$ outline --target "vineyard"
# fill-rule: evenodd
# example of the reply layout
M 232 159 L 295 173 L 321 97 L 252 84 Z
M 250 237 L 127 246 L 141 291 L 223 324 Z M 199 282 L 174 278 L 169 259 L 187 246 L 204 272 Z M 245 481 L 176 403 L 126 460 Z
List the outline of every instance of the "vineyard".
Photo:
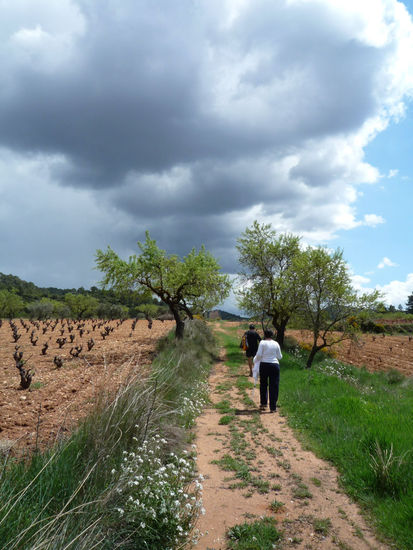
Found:
M 86 414 L 102 388 L 114 390 L 137 370 L 151 363 L 157 341 L 174 326 L 173 321 L 154 321 L 150 329 L 147 320 L 105 321 L 101 320 L 73 321 L 31 321 L 17 319 L 13 321 L 3 321 L 0 327 L 0 451 L 13 447 L 13 452 L 43 448 L 72 429 Z M 406 376 L 413 376 L 413 338 L 408 336 L 375 335 L 365 334 L 356 342 L 344 342 L 333 348 L 333 355 L 345 362 L 360 367 L 364 366 L 371 371 L 396 369 Z M 301 343 L 310 343 L 310 331 L 292 330 L 287 332 Z
M 384 371 L 396 369 L 406 376 L 413 376 L 413 337 L 408 335 L 394 335 L 382 334 L 378 335 L 366 334 L 362 334 L 356 342 L 345 341 L 331 348 L 332 354 L 342 361 L 360 367 L 365 367 L 370 371 Z M 287 333 L 297 339 L 299 343 L 309 344 L 312 340 L 310 331 L 300 330 L 289 330 Z
M 174 323 L 170 321 L 154 321 L 150 329 L 147 320 L 114 320 L 110 321 L 98 320 L 74 321 L 66 320 L 32 321 L 17 319 L 11 322 L 3 320 L 0 327 L 0 451 L 12 448 L 14 453 L 43 447 L 61 437 L 86 415 L 101 389 L 114 390 L 135 372 L 151 363 L 157 340 L 171 330 Z

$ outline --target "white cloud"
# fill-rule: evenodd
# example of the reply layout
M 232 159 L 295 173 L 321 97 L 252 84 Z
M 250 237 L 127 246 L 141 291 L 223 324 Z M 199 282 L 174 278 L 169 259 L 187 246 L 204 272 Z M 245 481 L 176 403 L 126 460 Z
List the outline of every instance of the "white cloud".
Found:
M 375 214 L 366 214 L 363 221 L 361 225 L 363 225 L 371 227 L 376 227 L 377 225 L 385 223 L 385 221 L 383 217 Z
M 351 278 L 353 285 L 357 290 L 361 290 L 363 286 L 370 282 L 371 280 L 370 278 L 359 275 L 352 275 Z
M 384 257 L 378 265 L 377 268 L 382 269 L 386 267 L 397 267 L 398 265 L 398 264 L 392 261 L 387 257 Z
M 406 304 L 408 296 L 413 293 L 413 273 L 409 273 L 407 276 L 405 281 L 394 280 L 387 284 L 383 285 L 377 285 L 376 289 L 381 291 L 385 297 L 385 301 L 387 304 L 391 304 L 397 307 L 400 303 L 403 307 Z
M 354 288 L 359 292 L 368 293 L 377 290 L 382 294 L 382 300 L 388 305 L 393 305 L 397 307 L 400 303 L 403 307 L 406 304 L 408 296 L 413 294 L 413 273 L 407 274 L 406 281 L 395 280 L 385 284 L 379 285 L 378 283 L 374 288 L 371 286 L 365 286 L 372 282 L 369 278 L 357 275 L 353 275 L 352 278 Z

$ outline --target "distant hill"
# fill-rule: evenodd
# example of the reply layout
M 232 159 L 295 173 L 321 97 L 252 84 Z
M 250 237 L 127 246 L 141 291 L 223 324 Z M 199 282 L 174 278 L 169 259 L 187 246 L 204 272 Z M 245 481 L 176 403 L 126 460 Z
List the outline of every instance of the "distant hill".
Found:
M 244 317 L 237 315 L 221 310 L 217 309 L 212 311 L 208 313 L 208 318 L 212 319 L 216 318 L 215 319 L 219 318 L 223 320 L 234 321 L 243 321 L 249 319 Z
M 11 274 L 7 275 L 0 273 L 0 290 L 4 290 L 13 291 L 25 301 L 29 302 L 41 299 L 42 298 L 46 298 L 58 300 L 63 298 L 66 293 L 76 293 L 77 289 L 60 289 L 52 287 L 43 288 L 35 285 L 34 283 L 25 281 L 16 276 Z
M 44 298 L 51 300 L 63 301 L 66 294 L 81 294 L 94 297 L 101 303 L 128 306 L 131 316 L 135 316 L 137 313 L 134 308 L 143 303 L 152 303 L 160 306 L 160 302 L 156 299 L 150 300 L 140 297 L 137 292 L 130 291 L 126 291 L 121 294 L 117 293 L 112 290 L 103 290 L 93 285 L 90 290 L 83 288 L 60 289 L 53 287 L 39 287 L 33 283 L 25 281 L 16 276 L 11 274 L 7 275 L 0 273 L 0 290 L 12 291 L 16 294 L 21 297 L 25 304 L 36 302 Z

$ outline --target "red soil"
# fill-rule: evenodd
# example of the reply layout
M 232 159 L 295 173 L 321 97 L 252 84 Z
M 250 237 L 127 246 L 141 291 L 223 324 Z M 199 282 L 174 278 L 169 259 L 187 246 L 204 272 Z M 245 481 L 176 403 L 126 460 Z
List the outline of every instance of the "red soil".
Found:
M 396 369 L 406 376 L 413 376 L 413 337 L 405 336 L 375 335 L 365 334 L 360 337 L 358 343 L 352 343 L 349 341 L 345 341 L 331 348 L 336 354 L 338 359 L 359 367 L 365 367 L 370 371 L 386 371 L 392 369 Z M 289 330 L 287 334 L 293 336 L 301 343 L 311 343 L 311 335 L 309 331 Z
M 50 326 L 43 335 L 44 322 L 39 322 L 36 326 L 24 321 L 29 327 L 27 333 L 19 319 L 14 321 L 21 337 L 16 344 L 13 340 L 12 331 L 8 322 L 4 320 L 0 330 L 0 453 L 12 448 L 14 453 L 45 446 L 75 426 L 87 413 L 102 388 L 114 390 L 142 366 L 150 364 L 153 358 L 157 341 L 173 327 L 174 323 L 170 321 L 155 321 L 150 331 L 146 320 L 139 320 L 132 331 L 132 319 L 121 324 L 117 321 L 99 322 L 85 321 L 81 337 L 77 322 L 73 322 L 73 331 L 69 333 L 67 321 L 59 322 L 53 332 Z M 25 368 L 31 368 L 34 373 L 32 384 L 28 390 L 20 390 L 20 377 L 13 358 L 16 345 L 20 346 L 25 362 Z M 70 356 L 70 348 L 82 345 L 83 349 L 78 358 Z M 65 362 L 58 370 L 52 361 L 57 354 Z M 67 342 L 60 350 L 56 340 L 60 337 L 67 337 Z M 101 334 L 106 326 L 114 329 L 104 340 Z M 33 329 L 38 340 L 34 347 L 30 341 L 30 335 Z M 87 351 L 87 343 L 92 337 L 95 343 L 91 351 Z M 46 355 L 41 355 L 44 342 L 50 344 Z M 75 335 L 74 343 L 69 342 L 70 333 Z

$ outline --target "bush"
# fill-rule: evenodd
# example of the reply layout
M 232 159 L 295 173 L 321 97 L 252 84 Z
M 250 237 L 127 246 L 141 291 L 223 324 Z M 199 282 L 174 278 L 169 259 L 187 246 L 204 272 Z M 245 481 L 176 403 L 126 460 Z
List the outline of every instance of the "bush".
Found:
M 380 444 L 377 439 L 370 454 L 370 460 L 369 464 L 373 474 L 373 487 L 381 496 L 389 495 L 393 497 L 397 497 L 406 492 L 407 488 L 405 480 L 411 470 L 407 461 L 409 452 L 407 452 L 400 456 L 396 456 L 393 449 L 393 444 L 387 445 Z
M 300 346 L 298 340 L 294 337 L 290 335 L 286 335 L 284 339 L 284 350 L 288 352 L 297 350 Z

